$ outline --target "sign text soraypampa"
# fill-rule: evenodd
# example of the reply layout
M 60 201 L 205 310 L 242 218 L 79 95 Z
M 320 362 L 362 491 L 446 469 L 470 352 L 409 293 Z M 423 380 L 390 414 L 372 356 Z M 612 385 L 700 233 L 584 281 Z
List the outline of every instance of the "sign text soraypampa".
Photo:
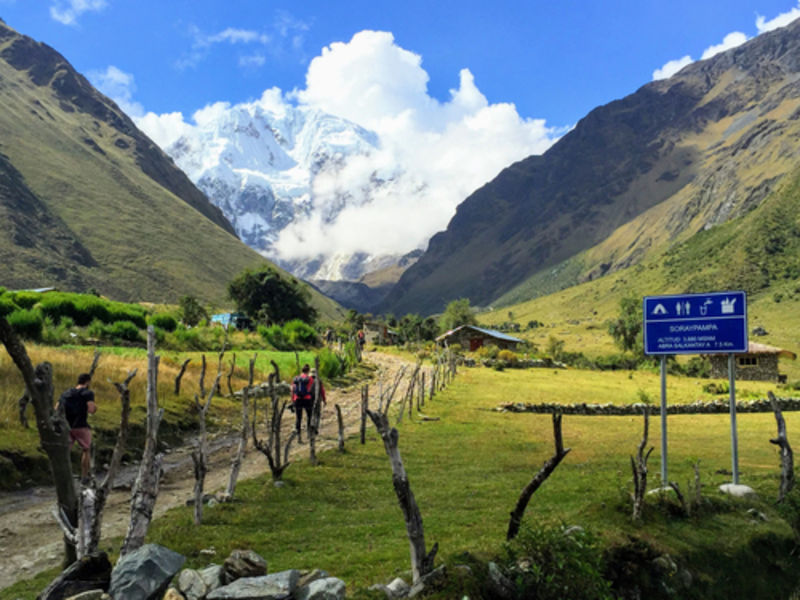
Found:
M 649 355 L 667 354 L 742 353 L 748 350 L 746 294 L 742 291 L 645 297 L 643 303 L 645 353 Z

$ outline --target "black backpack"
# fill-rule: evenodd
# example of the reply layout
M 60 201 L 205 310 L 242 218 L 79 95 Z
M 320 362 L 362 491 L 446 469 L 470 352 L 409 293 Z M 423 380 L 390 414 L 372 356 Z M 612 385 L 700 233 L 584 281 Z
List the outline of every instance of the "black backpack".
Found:
M 80 401 L 80 393 L 74 388 L 70 388 L 61 395 L 59 402 L 63 408 L 66 419 L 70 426 L 73 427 L 80 419 L 82 415 L 82 407 Z
M 311 398 L 312 394 L 311 387 L 311 378 L 309 377 L 298 376 L 294 378 L 294 392 L 295 396 L 299 399 L 307 399 Z

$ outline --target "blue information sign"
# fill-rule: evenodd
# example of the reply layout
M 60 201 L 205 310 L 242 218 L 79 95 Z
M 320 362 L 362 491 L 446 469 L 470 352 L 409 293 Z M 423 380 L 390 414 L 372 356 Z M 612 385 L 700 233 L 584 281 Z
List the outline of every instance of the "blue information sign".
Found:
M 742 353 L 748 350 L 746 296 L 743 291 L 645 297 L 643 303 L 644 333 L 644 348 L 647 355 L 670 354 L 693 354 Z

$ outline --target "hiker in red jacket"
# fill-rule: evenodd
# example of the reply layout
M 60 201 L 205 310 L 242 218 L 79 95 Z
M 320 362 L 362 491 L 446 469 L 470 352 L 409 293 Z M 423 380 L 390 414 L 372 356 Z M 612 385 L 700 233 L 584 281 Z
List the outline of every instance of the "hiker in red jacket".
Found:
M 296 423 L 295 430 L 299 439 L 301 428 L 303 411 L 306 411 L 307 429 L 310 433 L 312 425 L 312 414 L 314 403 L 315 383 L 317 379 L 316 369 L 312 375 L 309 364 L 305 364 L 302 368 L 301 374 L 294 378 L 292 393 L 292 400 L 294 404 Z M 321 402 L 326 403 L 325 391 L 321 380 L 319 380 L 319 392 Z

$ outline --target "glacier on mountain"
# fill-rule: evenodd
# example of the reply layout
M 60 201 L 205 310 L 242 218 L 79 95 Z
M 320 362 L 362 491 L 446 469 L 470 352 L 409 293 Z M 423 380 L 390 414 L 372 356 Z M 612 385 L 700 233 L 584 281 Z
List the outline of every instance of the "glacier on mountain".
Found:
M 306 106 L 295 106 L 279 101 L 271 101 L 268 93 L 260 101 L 232 106 L 220 102 L 195 114 L 195 124 L 165 150 L 196 185 L 223 211 L 243 241 L 304 279 L 356 280 L 369 270 L 392 263 L 396 257 L 358 252 L 353 254 L 331 253 L 310 258 L 286 259 L 275 251 L 274 245 L 282 230 L 291 224 L 309 220 L 313 211 L 321 211 L 313 223 L 332 223 L 346 206 L 369 201 L 369 190 L 361 190 L 363 196 L 356 198 L 346 192 L 328 190 L 326 201 L 315 202 L 314 187 L 320 175 L 335 176 L 353 156 L 368 156 L 380 148 L 376 134 L 349 121 Z M 374 186 L 381 186 L 381 180 L 373 176 Z

